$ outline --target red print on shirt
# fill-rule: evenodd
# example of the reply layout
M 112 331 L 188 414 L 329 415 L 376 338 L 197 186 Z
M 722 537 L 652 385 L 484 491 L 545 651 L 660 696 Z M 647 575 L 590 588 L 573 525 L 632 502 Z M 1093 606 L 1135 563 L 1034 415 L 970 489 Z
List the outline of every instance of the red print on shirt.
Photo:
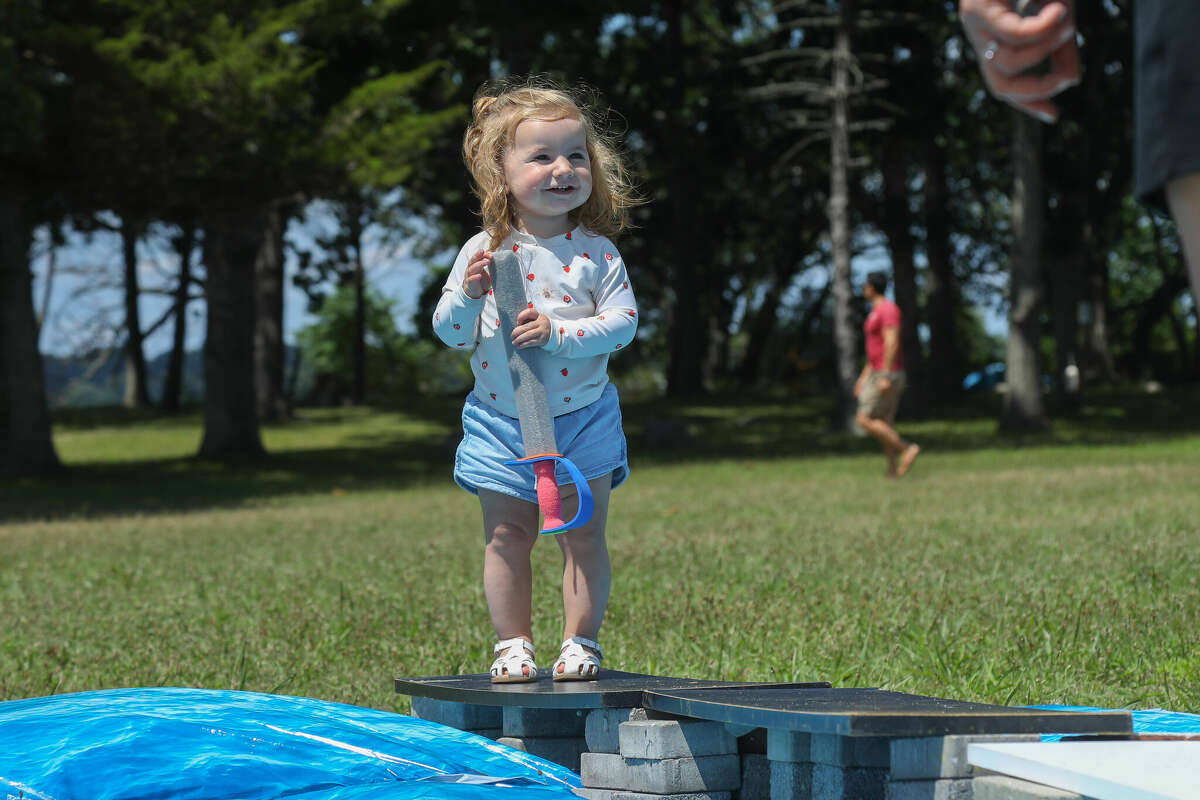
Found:
M 580 328 L 577 332 L 577 336 L 579 337 L 583 337 L 584 335 L 584 330 Z
M 488 361 L 483 361 L 482 360 L 481 365 L 483 369 L 487 369 L 488 365 Z
M 517 252 L 518 250 L 519 249 L 517 244 L 514 244 L 512 249 L 513 249 L 514 252 Z
M 568 369 L 566 368 L 562 368 L 561 373 L 564 377 L 569 375 L 568 374 Z
M 571 299 L 569 295 L 564 295 L 563 299 L 564 303 L 570 303 Z
M 609 253 L 605 253 L 605 258 L 610 261 L 613 260 L 614 256 Z
M 532 273 L 530 273 L 526 276 L 528 280 L 532 281 L 535 279 L 535 275 Z
M 569 274 L 571 270 L 569 265 L 563 265 L 563 270 Z
M 455 330 L 459 330 L 461 327 L 461 325 L 457 323 L 455 323 L 454 322 L 453 327 Z
M 565 235 L 565 238 L 569 240 L 572 239 L 572 234 L 571 232 L 567 232 Z

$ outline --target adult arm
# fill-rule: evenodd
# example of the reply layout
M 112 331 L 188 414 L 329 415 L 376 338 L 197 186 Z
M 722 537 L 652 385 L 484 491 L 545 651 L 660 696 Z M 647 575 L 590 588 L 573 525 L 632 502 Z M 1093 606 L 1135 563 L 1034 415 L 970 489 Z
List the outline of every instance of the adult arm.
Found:
M 892 371 L 894 361 L 899 348 L 900 330 L 898 325 L 889 325 L 882 329 L 883 352 L 880 372 L 884 374 L 879 378 L 878 384 L 879 390 L 884 393 L 888 392 L 892 386 L 892 382 L 886 375 Z

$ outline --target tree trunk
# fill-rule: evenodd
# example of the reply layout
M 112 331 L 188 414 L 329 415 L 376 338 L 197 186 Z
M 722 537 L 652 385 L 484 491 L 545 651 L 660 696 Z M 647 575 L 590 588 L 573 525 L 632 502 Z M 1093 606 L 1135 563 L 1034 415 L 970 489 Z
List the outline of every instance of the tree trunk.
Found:
M 1055 390 L 1059 408 L 1070 410 L 1077 409 L 1081 402 L 1081 387 L 1079 365 L 1078 283 L 1081 272 L 1082 250 L 1077 249 L 1049 266 L 1049 275 L 1053 309 L 1052 313 L 1056 347 Z
M 894 298 L 901 311 L 901 349 L 909 390 L 902 395 L 901 406 L 911 416 L 925 416 L 924 366 L 918 329 L 919 315 L 911 213 L 909 203 L 909 184 L 904 140 L 894 138 L 884 147 L 883 162 L 884 194 L 883 227 L 888 240 L 893 270 Z
M 849 74 L 851 64 L 850 31 L 854 11 L 849 4 L 844 3 L 833 55 L 830 190 L 828 205 L 833 266 L 832 276 L 834 304 L 834 347 L 837 388 L 835 429 L 856 433 L 853 389 L 859 370 L 858 340 L 851 273 L 851 238 L 848 203 L 849 140 L 848 118 Z
M 1107 266 L 1103 258 L 1090 258 L 1087 269 L 1087 305 L 1088 313 L 1085 323 L 1084 331 L 1088 366 L 1087 373 L 1100 376 L 1109 384 L 1116 383 L 1117 377 L 1115 363 L 1109 343 L 1109 291 Z
M 201 457 L 221 458 L 259 455 L 264 453 L 256 410 L 254 358 L 255 304 L 255 261 L 260 240 L 261 217 L 230 211 L 214 217 L 205 225 L 204 258 L 206 270 L 207 329 L 204 350 L 205 373 L 204 434 L 199 453 Z
M 121 231 L 124 271 L 123 280 L 126 340 L 125 355 L 125 381 L 123 405 L 128 408 L 147 408 L 151 405 L 148 393 L 142 331 L 140 325 L 139 305 L 140 291 L 137 272 L 137 259 L 136 246 L 143 230 L 141 223 L 122 217 Z
M 1042 402 L 1038 350 L 1042 286 L 1040 263 L 1042 244 L 1043 205 L 1041 163 L 1041 123 L 1014 109 L 1015 129 L 1013 152 L 1015 177 L 1012 203 L 1013 249 L 1010 259 L 1010 301 L 1006 377 L 1008 387 L 1000 419 L 1000 429 L 1004 431 L 1031 431 L 1048 429 L 1049 421 Z
M 670 355 L 667 373 L 667 393 L 674 397 L 694 396 L 704 392 L 703 359 L 708 350 L 708 327 L 703 303 L 701 264 L 697 255 L 694 204 L 697 195 L 691 188 L 694 156 L 687 143 L 688 133 L 679 122 L 678 114 L 670 113 L 666 118 L 669 163 L 668 176 L 671 210 L 672 247 L 670 251 L 673 294 Z M 669 109 L 683 109 L 685 100 L 686 62 L 682 32 L 682 0 L 666 0 L 663 13 L 667 28 L 667 63 L 676 66 L 672 73 L 659 76 L 660 80 L 669 82 Z
M 355 296 L 355 313 L 354 322 L 352 402 L 356 405 L 365 404 L 367 385 L 366 341 L 367 331 L 366 319 L 365 270 L 362 253 L 364 231 L 362 223 L 363 211 L 361 204 L 355 202 L 350 204 L 348 217 L 350 228 L 350 234 L 354 243 L 354 260 L 352 277 Z
M 191 256 L 195 241 L 195 228 L 190 224 L 186 224 L 174 242 L 180 265 L 173 310 L 174 320 L 172 346 L 169 357 L 168 370 L 164 385 L 162 399 L 162 408 L 169 412 L 177 412 L 181 406 L 182 382 L 186 353 L 187 308 L 191 281 Z
M 32 277 L 28 259 L 32 235 L 19 198 L 10 187 L 0 185 L 0 474 L 25 475 L 53 470 L 61 467 L 52 441 L 51 422 L 46 400 L 42 359 L 39 351 L 32 295 Z
M 277 421 L 289 417 L 290 411 L 284 389 L 283 295 L 284 291 L 284 236 L 288 217 L 282 208 L 272 204 L 266 212 L 255 264 L 255 304 L 256 308 L 254 353 L 257 414 L 261 421 Z
M 959 348 L 955 319 L 957 293 L 951 258 L 950 239 L 947 217 L 945 151 L 932 137 L 925 150 L 924 221 L 926 233 L 925 249 L 928 266 L 926 277 L 927 292 L 926 317 L 929 327 L 929 358 L 928 383 L 931 396 L 941 400 L 955 397 L 961 392 L 962 370 L 962 356 Z

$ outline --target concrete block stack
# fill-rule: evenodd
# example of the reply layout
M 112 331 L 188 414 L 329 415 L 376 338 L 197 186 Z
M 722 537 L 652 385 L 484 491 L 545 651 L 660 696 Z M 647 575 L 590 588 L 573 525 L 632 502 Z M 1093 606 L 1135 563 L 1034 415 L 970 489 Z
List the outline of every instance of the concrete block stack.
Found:
M 982 772 L 969 764 L 967 758 L 967 747 L 969 743 L 1039 741 L 1039 735 L 1013 735 L 991 736 L 954 735 L 944 737 L 900 738 L 891 740 L 891 773 L 886 796 L 887 800 L 973 800 L 977 795 L 973 780 Z
M 578 793 L 591 800 L 730 800 L 741 787 L 741 764 L 737 740 L 721 723 L 693 720 L 651 719 L 644 709 L 602 709 L 591 712 L 585 727 L 587 750 L 582 756 L 580 773 L 584 789 Z
M 548 709 L 507 706 L 503 708 L 502 720 L 503 736 L 498 738 L 498 742 L 567 767 L 575 772 L 580 772 L 580 756 L 587 748 L 585 740 L 585 728 L 588 711 L 581 709 Z
M 415 695 L 412 699 L 412 715 L 419 718 L 477 734 L 493 739 L 498 739 L 503 735 L 501 707 L 497 706 L 482 705 L 441 700 Z
M 850 737 L 827 734 L 811 734 L 771 729 L 768 733 L 767 758 L 770 765 L 770 797 L 774 800 L 858 800 L 884 797 L 888 780 L 891 758 L 888 739 L 880 737 Z

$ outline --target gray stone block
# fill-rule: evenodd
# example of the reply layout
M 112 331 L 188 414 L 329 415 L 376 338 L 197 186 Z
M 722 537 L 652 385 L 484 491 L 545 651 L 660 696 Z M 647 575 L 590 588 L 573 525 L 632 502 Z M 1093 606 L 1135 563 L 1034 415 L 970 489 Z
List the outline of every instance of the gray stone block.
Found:
M 811 738 L 810 751 L 810 760 L 816 763 L 827 764 L 836 766 L 871 767 L 887 768 L 890 764 L 890 739 L 883 737 L 857 737 L 823 734 L 813 734 Z
M 840 767 L 816 762 L 813 766 L 812 793 L 812 800 L 881 800 L 885 797 L 889 771 L 885 768 L 867 767 Z
M 584 736 L 588 709 L 552 709 L 505 706 L 502 710 L 502 726 L 505 736 L 522 738 L 527 737 L 550 737 L 559 738 Z
M 574 790 L 576 795 L 591 800 L 731 800 L 730 792 L 723 791 L 717 792 L 679 793 L 666 795 L 619 790 L 582 788 Z
M 779 729 L 769 729 L 767 733 L 767 756 L 769 760 L 780 762 L 811 763 L 811 747 L 812 735 Z
M 771 763 L 764 754 L 752 754 L 741 754 L 741 787 L 736 794 L 738 800 L 758 800 L 771 797 Z
M 425 697 L 415 696 L 411 698 L 413 716 L 459 729 L 476 731 L 490 729 L 502 728 L 502 714 L 501 707 L 463 703 L 436 699 Z
M 989 775 L 973 778 L 973 800 L 1087 800 L 1082 796 L 1076 793 L 1006 776 Z
M 969 779 L 942 779 L 939 780 L 889 781 L 886 790 L 886 800 L 973 800 L 973 781 Z
M 770 800 L 812 800 L 814 764 L 782 760 L 770 760 Z
M 997 736 L 957 735 L 953 736 L 892 739 L 891 744 L 891 780 L 928 780 L 942 778 L 967 778 L 979 774 L 967 761 L 967 746 L 971 743 L 1040 741 L 1040 735 L 1003 735 Z
M 499 737 L 496 742 L 564 766 L 575 772 L 579 772 L 581 754 L 586 751 L 586 743 L 582 737 L 564 738 L 533 738 Z
M 619 753 L 619 725 L 624 722 L 644 720 L 649 719 L 646 710 L 641 708 L 609 708 L 592 710 L 587 716 L 585 722 L 585 736 L 589 751 L 601 753 Z
M 674 794 L 694 792 L 726 791 L 740 788 L 740 760 L 736 754 L 656 760 L 644 759 L 628 759 L 616 754 L 584 752 L 582 756 L 580 773 L 584 786 L 591 788 L 621 789 L 656 794 Z
M 619 726 L 619 751 L 624 758 L 655 759 L 690 758 L 737 753 L 736 738 L 730 735 L 722 723 L 705 721 L 651 720 L 622 722 Z

